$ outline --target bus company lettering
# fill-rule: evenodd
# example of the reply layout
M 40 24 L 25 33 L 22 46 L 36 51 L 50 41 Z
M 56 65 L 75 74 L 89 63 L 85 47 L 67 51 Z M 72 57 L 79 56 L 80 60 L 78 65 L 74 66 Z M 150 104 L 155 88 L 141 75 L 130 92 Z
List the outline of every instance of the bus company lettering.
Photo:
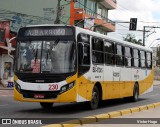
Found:
M 35 73 L 40 73 L 40 59 L 35 59 L 37 60 L 32 60 L 31 63 L 31 68 L 33 68 L 32 72 Z
M 113 72 L 113 76 L 116 77 L 120 77 L 120 73 L 118 72 Z
M 65 31 L 66 33 L 65 29 L 30 29 L 32 30 L 27 30 L 25 34 L 27 36 L 47 36 L 60 35 L 65 35 L 66 34 Z
M 93 66 L 93 70 L 94 74 L 95 72 L 99 73 L 103 73 L 103 68 L 102 68 L 95 66 L 94 68 Z
M 137 79 L 139 79 L 140 76 L 138 74 L 134 74 L 134 78 Z

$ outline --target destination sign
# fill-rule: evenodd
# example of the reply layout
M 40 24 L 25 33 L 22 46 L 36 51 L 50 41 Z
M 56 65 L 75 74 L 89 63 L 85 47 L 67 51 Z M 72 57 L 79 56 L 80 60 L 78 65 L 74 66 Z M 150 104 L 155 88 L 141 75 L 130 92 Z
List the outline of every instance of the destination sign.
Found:
M 49 29 L 45 28 L 29 28 L 31 29 L 27 29 L 24 34 L 24 36 L 68 36 L 66 35 L 70 36 L 68 35 L 73 35 L 73 33 L 72 29 L 68 28 L 47 28 Z

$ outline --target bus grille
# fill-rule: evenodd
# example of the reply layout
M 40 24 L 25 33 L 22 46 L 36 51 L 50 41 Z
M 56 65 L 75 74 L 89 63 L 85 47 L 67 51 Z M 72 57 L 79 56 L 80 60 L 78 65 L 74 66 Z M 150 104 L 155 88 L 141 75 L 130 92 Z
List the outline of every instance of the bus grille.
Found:
M 34 98 L 34 95 L 37 94 L 43 94 L 44 96 L 44 98 L 39 98 L 42 99 L 52 99 L 57 98 L 58 94 L 59 96 L 60 91 L 32 91 L 26 90 L 22 90 L 21 93 L 22 94 L 24 98 Z M 38 99 L 37 97 L 36 99 Z

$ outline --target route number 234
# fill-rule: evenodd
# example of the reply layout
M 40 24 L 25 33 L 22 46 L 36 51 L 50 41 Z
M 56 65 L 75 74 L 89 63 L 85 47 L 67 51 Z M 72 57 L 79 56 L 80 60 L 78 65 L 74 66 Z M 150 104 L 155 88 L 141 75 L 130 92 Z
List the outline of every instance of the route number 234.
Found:
M 58 88 L 58 84 L 50 84 L 49 86 L 49 90 L 57 90 Z

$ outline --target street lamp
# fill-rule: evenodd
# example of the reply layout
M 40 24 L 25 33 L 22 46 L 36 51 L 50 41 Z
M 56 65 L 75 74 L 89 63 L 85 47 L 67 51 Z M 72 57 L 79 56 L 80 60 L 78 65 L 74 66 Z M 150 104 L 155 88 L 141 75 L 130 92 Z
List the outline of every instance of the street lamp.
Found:
M 150 44 L 148 47 L 148 48 L 152 47 L 150 46 L 155 42 L 153 41 L 160 40 L 160 38 L 156 38 L 158 39 L 154 39 Z

